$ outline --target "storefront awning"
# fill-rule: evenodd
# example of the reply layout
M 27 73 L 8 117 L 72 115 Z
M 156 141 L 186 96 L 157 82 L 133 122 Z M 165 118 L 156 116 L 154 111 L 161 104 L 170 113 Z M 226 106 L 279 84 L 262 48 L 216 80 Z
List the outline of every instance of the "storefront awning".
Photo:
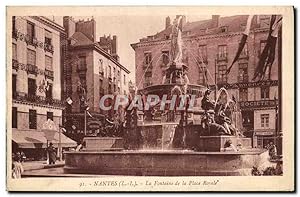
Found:
M 45 136 L 45 133 L 41 131 L 27 131 L 13 130 L 12 133 L 12 140 L 17 144 L 19 148 L 46 148 L 47 146 L 47 140 Z M 75 141 L 69 138 L 63 134 L 61 132 L 61 146 L 64 147 L 74 147 L 78 144 Z M 59 134 L 57 131 L 54 136 L 54 140 L 50 141 L 53 143 L 54 147 L 58 147 L 59 139 Z

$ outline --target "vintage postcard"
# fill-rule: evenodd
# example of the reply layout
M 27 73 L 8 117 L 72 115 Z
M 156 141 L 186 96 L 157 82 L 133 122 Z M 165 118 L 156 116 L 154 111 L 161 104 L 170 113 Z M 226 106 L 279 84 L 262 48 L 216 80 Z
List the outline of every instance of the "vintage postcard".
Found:
M 293 6 L 247 7 L 148 6 L 130 7 L 85 6 L 63 7 L 18 7 L 8 6 L 7 11 L 7 63 L 6 67 L 7 79 L 7 190 L 12 191 L 201 191 L 281 191 L 290 192 L 295 190 L 294 89 L 294 10 Z

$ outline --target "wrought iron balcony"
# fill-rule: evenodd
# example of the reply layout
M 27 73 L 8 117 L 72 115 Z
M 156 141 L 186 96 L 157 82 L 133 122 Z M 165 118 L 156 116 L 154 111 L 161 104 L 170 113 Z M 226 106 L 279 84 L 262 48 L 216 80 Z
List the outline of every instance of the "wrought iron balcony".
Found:
M 38 71 L 38 69 L 36 65 L 27 64 L 27 72 L 28 74 L 32 74 L 37 75 Z
M 46 69 L 45 70 L 45 77 L 49 79 L 53 79 L 52 80 L 54 79 L 54 72 L 50 70 Z
M 57 107 L 61 108 L 64 107 L 64 103 L 60 100 L 51 98 L 47 98 L 45 97 L 32 94 L 20 94 L 19 92 L 15 92 L 13 95 L 13 99 L 16 101 L 23 102 L 23 103 L 25 102 L 34 104 L 38 105 L 49 106 Z
M 19 68 L 19 64 L 17 60 L 13 59 L 12 62 L 12 68 L 16 70 L 17 72 Z
M 54 51 L 54 49 L 53 45 L 46 43 L 44 43 L 44 50 L 48 52 L 53 53 Z

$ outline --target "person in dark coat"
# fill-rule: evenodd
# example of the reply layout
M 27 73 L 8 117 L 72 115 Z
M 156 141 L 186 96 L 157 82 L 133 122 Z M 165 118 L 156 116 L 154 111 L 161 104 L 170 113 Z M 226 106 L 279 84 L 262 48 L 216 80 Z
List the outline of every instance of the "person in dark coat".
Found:
M 50 143 L 47 149 L 47 150 L 49 157 L 49 162 L 50 166 L 51 164 L 55 164 L 56 160 L 56 150 L 53 146 L 53 143 Z

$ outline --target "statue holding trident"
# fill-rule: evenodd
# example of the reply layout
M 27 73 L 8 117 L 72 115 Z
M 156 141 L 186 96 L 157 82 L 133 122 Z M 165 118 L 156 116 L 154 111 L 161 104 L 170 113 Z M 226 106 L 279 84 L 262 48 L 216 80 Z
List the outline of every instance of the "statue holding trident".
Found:
M 181 36 L 182 32 L 182 25 L 181 19 L 182 21 L 182 16 L 178 16 L 174 19 L 173 23 L 172 34 L 171 43 L 171 47 L 170 56 L 171 62 L 181 63 L 182 61 L 182 40 Z

